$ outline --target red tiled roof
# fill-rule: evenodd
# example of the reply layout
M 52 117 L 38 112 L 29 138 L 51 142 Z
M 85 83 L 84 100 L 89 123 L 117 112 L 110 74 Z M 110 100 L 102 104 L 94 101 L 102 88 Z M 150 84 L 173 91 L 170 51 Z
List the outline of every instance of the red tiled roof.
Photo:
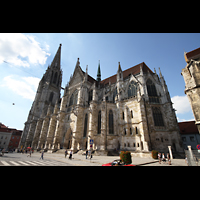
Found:
M 193 58 L 196 58 L 200 57 L 200 48 L 198 48 L 196 49 L 186 53 L 187 59 L 189 60 Z
M 191 134 L 198 133 L 198 131 L 197 127 L 195 123 L 195 121 L 188 121 L 184 122 L 179 122 L 178 124 L 180 129 L 180 133 L 183 134 Z
M 13 131 L 11 129 L 7 128 L 0 128 L 0 132 L 7 132 L 11 133 Z
M 9 128 L 4 125 L 5 124 L 0 123 L 0 128 Z
M 123 71 L 123 78 L 125 78 L 129 76 L 131 74 L 135 75 L 140 73 L 140 66 L 142 66 L 143 72 L 146 73 L 147 73 L 148 70 L 151 73 L 153 73 L 151 69 L 143 62 L 139 64 L 132 67 L 128 69 Z M 101 81 L 100 80 L 100 84 L 103 86 L 106 85 L 110 80 L 111 84 L 112 84 L 116 82 L 117 74 L 114 75 L 109 77 Z M 88 81 L 92 83 L 96 82 L 96 86 L 98 82 L 92 77 L 88 74 Z M 85 72 L 81 69 L 83 73 L 84 76 L 85 74 Z
M 150 73 L 153 73 L 151 69 L 143 62 L 139 64 L 128 69 L 123 71 L 123 78 L 125 78 L 129 76 L 131 74 L 135 75 L 140 73 L 140 66 L 141 64 L 144 73 L 147 73 L 148 70 Z M 100 84 L 105 85 L 110 82 L 109 81 L 112 83 L 111 84 L 115 83 L 117 78 L 117 74 L 114 75 L 105 79 L 100 82 Z

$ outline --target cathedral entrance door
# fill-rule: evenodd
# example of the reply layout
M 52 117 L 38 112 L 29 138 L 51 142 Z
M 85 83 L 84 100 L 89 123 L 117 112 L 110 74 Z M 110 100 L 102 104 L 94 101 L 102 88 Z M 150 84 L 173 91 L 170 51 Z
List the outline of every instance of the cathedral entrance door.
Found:
M 68 145 L 67 149 L 71 149 L 71 146 L 72 140 L 70 140 L 68 141 Z

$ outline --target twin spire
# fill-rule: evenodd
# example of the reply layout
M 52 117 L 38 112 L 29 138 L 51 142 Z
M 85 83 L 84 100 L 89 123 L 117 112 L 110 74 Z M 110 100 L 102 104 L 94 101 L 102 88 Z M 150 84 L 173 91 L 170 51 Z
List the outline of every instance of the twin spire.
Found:
M 100 63 L 100 59 L 99 61 L 97 75 L 97 79 L 96 79 L 99 83 L 101 80 L 101 76 Z

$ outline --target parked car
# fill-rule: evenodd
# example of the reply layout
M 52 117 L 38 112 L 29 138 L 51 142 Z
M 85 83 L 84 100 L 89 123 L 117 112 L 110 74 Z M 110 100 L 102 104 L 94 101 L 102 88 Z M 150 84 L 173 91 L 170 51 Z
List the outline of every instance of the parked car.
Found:
M 118 159 L 116 160 L 115 160 L 112 162 L 105 164 L 101 165 L 104 166 L 136 166 L 131 164 L 126 164 L 120 161 L 122 160 Z

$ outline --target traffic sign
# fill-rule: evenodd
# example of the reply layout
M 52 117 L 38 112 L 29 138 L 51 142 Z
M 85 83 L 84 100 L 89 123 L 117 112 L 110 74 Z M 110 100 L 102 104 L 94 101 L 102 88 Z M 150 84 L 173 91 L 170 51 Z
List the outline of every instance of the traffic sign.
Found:
M 198 148 L 200 151 L 200 144 L 198 144 L 197 146 L 197 150 Z
M 90 144 L 91 146 L 94 142 L 94 140 L 90 139 Z

